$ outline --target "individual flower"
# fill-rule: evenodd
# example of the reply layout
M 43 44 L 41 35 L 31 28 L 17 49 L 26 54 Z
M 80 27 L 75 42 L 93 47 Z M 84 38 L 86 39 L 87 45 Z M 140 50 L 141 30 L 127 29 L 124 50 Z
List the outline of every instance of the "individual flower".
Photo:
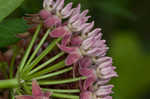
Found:
M 16 99 L 51 99 L 49 98 L 51 94 L 50 92 L 43 93 L 41 90 L 41 89 L 36 80 L 33 80 L 32 83 L 32 96 L 27 95 L 17 96 L 16 95 Z

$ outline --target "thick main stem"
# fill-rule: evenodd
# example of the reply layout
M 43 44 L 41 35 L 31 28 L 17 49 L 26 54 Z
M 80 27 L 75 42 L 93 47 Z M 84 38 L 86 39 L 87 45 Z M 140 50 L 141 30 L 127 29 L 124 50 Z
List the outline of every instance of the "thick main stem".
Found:
M 17 80 L 18 79 L 9 79 L 7 80 L 0 80 L 0 89 L 3 88 L 15 88 L 19 86 L 19 84 Z

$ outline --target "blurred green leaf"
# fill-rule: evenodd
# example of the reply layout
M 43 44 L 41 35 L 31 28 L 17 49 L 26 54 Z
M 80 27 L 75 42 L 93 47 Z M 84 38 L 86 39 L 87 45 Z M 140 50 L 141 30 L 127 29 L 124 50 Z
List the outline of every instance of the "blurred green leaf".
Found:
M 0 0 L 0 21 L 1 21 L 6 17 L 18 7 L 21 5 L 24 0 Z
M 115 97 L 120 97 L 117 99 L 139 99 L 139 94 L 136 93 L 141 93 L 142 91 L 143 90 L 149 86 L 150 81 L 150 77 L 148 77 L 150 68 L 149 64 L 150 60 L 150 54 L 146 54 L 141 48 L 139 40 L 137 39 L 133 32 L 120 32 L 116 34 L 118 35 L 113 36 L 112 49 L 112 54 L 114 61 L 115 65 L 117 66 L 117 70 L 119 74 L 119 78 L 113 81 L 115 84 L 116 85 L 114 91 L 115 89 Z
M 11 19 L 5 20 L 1 23 L 0 24 L 0 47 L 4 47 L 14 43 L 18 41 L 19 40 L 16 36 L 17 33 L 22 33 L 27 31 L 28 25 L 27 25 L 25 20 L 21 18 L 22 19 Z

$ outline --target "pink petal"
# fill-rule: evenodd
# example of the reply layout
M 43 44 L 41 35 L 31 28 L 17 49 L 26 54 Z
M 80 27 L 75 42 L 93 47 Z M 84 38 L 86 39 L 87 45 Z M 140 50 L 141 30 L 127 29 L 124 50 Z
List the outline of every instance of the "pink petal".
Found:
M 79 14 L 77 14 L 73 16 L 69 19 L 69 23 L 73 23 L 80 17 Z
M 111 89 L 115 86 L 113 85 L 103 85 L 105 86 L 100 86 L 100 88 L 105 89 Z
M 61 0 L 55 0 L 57 1 L 52 0 L 56 3 L 53 4 L 53 9 L 56 10 L 56 9 L 59 4 Z
M 66 62 L 65 60 L 66 65 L 71 65 L 77 62 L 81 57 L 78 53 L 71 53 L 73 54 L 69 54 L 67 57 Z
M 71 35 L 65 35 L 62 40 L 61 43 L 61 45 L 65 46 L 69 43 L 71 39 Z
M 75 8 L 73 8 L 72 16 L 79 14 L 80 14 L 81 5 L 79 3 L 78 6 Z
M 89 11 L 87 10 L 89 9 L 85 10 L 80 14 L 82 16 L 80 17 L 85 17 Z
M 68 47 L 63 45 L 59 45 L 58 43 L 58 47 L 63 51 L 67 53 L 72 53 L 77 51 L 77 47 Z
M 72 12 L 71 7 L 72 9 L 72 3 L 69 3 L 69 5 L 68 3 L 64 9 L 62 9 L 61 14 L 66 18 L 70 16 Z
M 52 16 L 48 18 L 44 21 L 44 23 L 45 27 L 50 28 L 50 27 L 55 26 L 61 24 L 61 20 L 56 16 Z
M 96 81 L 96 77 L 94 75 L 91 77 L 87 78 L 84 82 L 84 88 L 83 86 L 84 90 L 88 90 L 86 89 L 88 88 L 92 85 L 94 85 L 92 84 Z
M 73 37 L 71 40 L 71 45 L 75 46 L 79 46 L 82 42 L 82 38 L 79 36 L 75 36 L 77 37 Z
M 80 95 L 80 99 L 92 99 L 92 93 L 89 91 L 84 91 L 86 92 L 81 92 Z
M 52 94 L 50 92 L 46 92 L 42 94 L 44 95 L 42 96 L 48 97 Z
M 87 55 L 94 55 L 94 56 L 102 52 L 103 50 L 100 48 L 94 48 L 92 49 L 88 51 L 87 50 Z
M 104 68 L 110 66 L 112 66 L 112 61 L 108 61 L 101 63 L 98 67 L 99 69 Z
M 80 60 L 79 64 L 81 68 L 85 68 L 89 67 L 92 63 L 92 62 L 90 57 L 84 57 Z
M 63 8 L 64 4 L 64 0 L 60 0 L 60 1 L 56 9 L 58 11 L 59 11 Z
M 98 59 L 95 61 L 95 62 L 99 64 L 103 63 L 107 61 L 110 61 L 112 64 L 112 58 L 110 57 L 102 57 Z
M 114 71 L 115 67 L 111 66 L 104 68 L 101 69 L 101 73 L 102 75 L 106 75 Z
M 86 27 L 85 28 L 83 31 L 83 34 L 90 32 L 94 25 L 94 21 L 91 23 Z
M 81 18 L 77 18 L 79 19 L 77 20 L 73 23 L 72 24 L 72 29 L 74 29 L 74 31 L 78 31 L 78 30 L 81 26 L 82 22 Z
M 102 98 L 99 99 L 112 99 L 112 96 L 106 96 Z
M 41 96 L 42 94 L 42 93 L 41 89 L 36 80 L 33 80 L 32 83 L 32 95 L 35 96 Z
M 108 79 L 104 80 L 100 80 L 95 84 L 99 85 L 103 85 L 109 82 L 110 80 L 111 79 Z
M 95 29 L 89 33 L 88 34 L 89 38 L 91 36 L 94 36 L 98 34 L 101 30 L 101 28 L 97 28 Z
M 100 87 L 95 93 L 97 96 L 106 96 L 112 93 L 112 87 L 114 86 L 103 86 L 105 87 L 101 86 Z
M 92 46 L 93 47 L 102 47 L 100 48 L 104 47 L 107 47 L 105 43 L 106 43 L 106 40 L 100 40 L 100 39 L 96 41 Z
M 27 96 L 23 95 L 25 96 L 17 96 L 14 98 L 19 99 L 35 99 L 31 96 Z
M 94 71 L 91 69 L 86 68 L 83 68 L 79 69 L 79 71 L 80 75 L 84 76 L 89 77 L 94 74 Z
M 118 75 L 114 70 L 113 72 L 108 74 L 101 77 L 103 79 L 109 79 L 113 77 L 118 77 Z
M 70 34 L 69 33 L 65 27 L 59 27 L 55 29 L 50 33 L 51 38 L 52 37 L 62 37 L 66 34 Z
M 85 20 L 80 21 L 84 23 L 82 25 L 80 25 L 80 28 L 79 26 L 78 31 L 83 31 L 85 27 L 86 27 L 90 24 L 89 23 L 85 23 L 84 22 Z

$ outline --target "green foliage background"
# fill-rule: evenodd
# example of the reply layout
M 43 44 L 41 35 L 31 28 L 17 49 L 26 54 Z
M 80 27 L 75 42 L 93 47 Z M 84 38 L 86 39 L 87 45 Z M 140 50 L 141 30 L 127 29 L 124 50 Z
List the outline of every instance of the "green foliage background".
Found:
M 149 31 L 150 21 L 149 19 L 150 15 L 149 10 L 150 12 L 149 0 L 143 0 L 145 1 L 137 0 L 66 0 L 66 2 L 73 1 L 76 6 L 80 1 L 82 5 L 82 9 L 89 9 L 92 16 L 91 20 L 95 20 L 95 22 L 97 27 L 102 27 L 104 35 L 104 39 L 107 39 L 107 42 L 110 48 L 109 55 L 113 57 L 114 61 L 114 65 L 117 66 L 117 70 L 119 74 L 119 78 L 114 79 L 111 81 L 115 84 L 114 93 L 114 99 L 149 99 L 150 97 L 150 59 L 150 38 L 149 40 L 150 35 Z M 42 7 L 42 0 L 0 0 L 0 22 L 1 20 L 0 27 L 0 48 L 4 48 L 9 45 L 13 44 L 19 40 L 19 39 L 14 35 L 18 33 L 22 33 L 26 31 L 28 27 L 22 17 L 29 13 L 35 13 L 39 11 Z

